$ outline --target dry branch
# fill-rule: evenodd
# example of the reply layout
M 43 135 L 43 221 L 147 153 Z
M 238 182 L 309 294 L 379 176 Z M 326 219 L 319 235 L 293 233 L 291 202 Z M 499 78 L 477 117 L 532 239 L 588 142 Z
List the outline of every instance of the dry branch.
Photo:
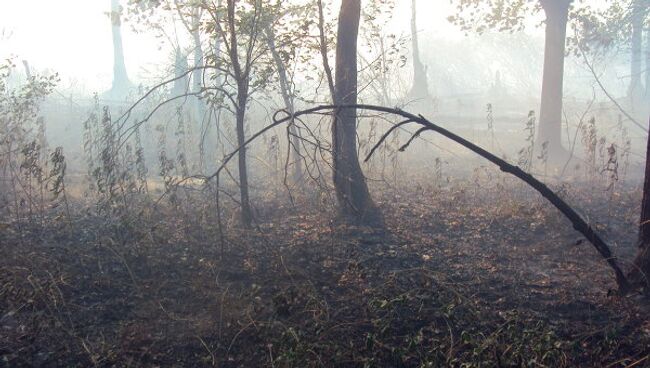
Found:
M 459 136 L 429 121 L 421 115 L 415 115 L 396 108 L 390 108 L 381 106 L 361 104 L 354 105 L 324 105 L 296 112 L 291 114 L 283 110 L 276 112 L 273 118 L 273 123 L 260 130 L 245 141 L 243 145 L 224 158 L 222 164 L 213 175 L 205 178 L 206 181 L 218 176 L 230 160 L 244 147 L 270 129 L 293 120 L 300 116 L 321 113 L 325 111 L 335 111 L 339 109 L 359 109 L 396 115 L 406 118 L 401 123 L 397 124 L 384 133 L 365 160 L 369 160 L 378 147 L 382 144 L 391 133 L 401 126 L 411 123 L 422 126 L 417 132 L 417 136 L 424 131 L 429 130 L 436 132 L 478 154 L 499 167 L 501 171 L 512 174 L 523 181 L 537 191 L 561 212 L 572 224 L 574 228 L 589 240 L 615 273 L 615 276 L 620 293 L 624 294 L 630 289 L 628 281 L 618 264 L 608 245 L 586 221 L 569 205 L 546 185 L 517 166 L 511 164 L 482 148 Z M 284 113 L 288 115 L 280 118 L 279 113 Z

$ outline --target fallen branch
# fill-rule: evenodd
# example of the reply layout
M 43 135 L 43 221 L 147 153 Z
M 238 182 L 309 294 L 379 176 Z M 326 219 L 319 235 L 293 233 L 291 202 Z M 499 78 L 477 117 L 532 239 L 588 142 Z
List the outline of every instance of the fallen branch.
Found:
M 407 119 L 395 125 L 382 135 L 380 139 L 370 151 L 365 160 L 368 161 L 376 150 L 397 128 L 410 123 L 422 126 L 415 134 L 419 136 L 422 132 L 429 130 L 436 132 L 476 153 L 496 165 L 504 172 L 512 174 L 526 183 L 538 192 L 559 210 L 572 224 L 575 230 L 581 233 L 596 249 L 614 271 L 620 294 L 626 293 L 630 289 L 628 281 L 618 264 L 608 245 L 584 219 L 570 206 L 547 186 L 517 166 L 511 164 L 482 148 L 451 132 L 429 121 L 421 115 L 415 115 L 396 108 L 362 104 L 355 105 L 323 105 L 291 114 L 283 110 L 276 112 L 273 118 L 273 123 L 260 130 L 245 141 L 244 144 L 225 157 L 221 165 L 214 174 L 203 179 L 207 181 L 218 176 L 232 158 L 244 147 L 270 129 L 293 120 L 300 116 L 321 113 L 325 111 L 334 111 L 338 109 L 359 109 L 397 115 Z M 279 113 L 284 113 L 288 115 L 279 119 Z

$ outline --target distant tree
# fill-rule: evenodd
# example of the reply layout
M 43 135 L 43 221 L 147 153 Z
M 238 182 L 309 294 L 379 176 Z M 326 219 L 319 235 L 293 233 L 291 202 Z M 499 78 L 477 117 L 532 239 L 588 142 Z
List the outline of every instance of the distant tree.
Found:
M 199 94 L 203 87 L 203 78 L 204 72 L 202 68 L 204 64 L 204 55 L 201 36 L 201 20 L 203 13 L 203 8 L 197 5 L 190 0 L 183 1 L 181 0 L 174 0 L 174 4 L 180 20 L 187 31 L 191 36 L 193 44 L 193 56 L 192 87 L 191 89 L 193 93 Z M 201 99 L 195 98 L 196 114 L 200 121 L 205 113 L 205 104 Z
M 630 105 L 633 109 L 647 107 L 643 100 L 643 76 L 644 72 L 643 61 L 643 33 L 646 37 L 645 70 L 646 93 L 648 89 L 650 80 L 650 33 L 650 10 L 650 0 L 613 0 L 607 3 L 607 7 L 603 8 L 592 6 L 581 7 L 576 13 L 574 22 L 575 34 L 570 40 L 573 47 L 579 46 L 580 50 L 589 52 L 608 51 L 623 49 L 630 54 L 630 64 L 629 83 L 627 93 Z
M 417 0 L 412 0 L 411 9 L 411 29 L 412 47 L 413 79 L 410 95 L 412 98 L 421 99 L 429 97 L 428 83 L 427 78 L 427 70 L 425 65 L 421 62 L 420 55 L 420 51 L 418 39 L 417 20 Z
M 108 93 L 109 98 L 119 99 L 126 97 L 130 89 L 133 85 L 129 79 L 126 68 L 121 30 L 121 22 L 122 8 L 118 0 L 111 0 L 111 9 L 110 16 L 112 28 L 113 50 L 114 55 L 113 70 L 113 78 L 111 90 Z
M 380 213 L 370 196 L 365 178 L 359 163 L 357 147 L 357 109 L 343 109 L 336 111 L 332 129 L 333 178 L 341 217 L 358 224 L 369 225 L 381 225 L 382 221 Z M 357 62 L 357 47 L 361 10 L 361 0 L 343 0 L 341 6 L 339 14 L 336 50 L 336 62 L 334 103 L 342 105 L 357 104 L 357 81 L 358 77 Z
M 546 17 L 545 24 L 545 44 L 542 91 L 539 118 L 538 142 L 548 142 L 549 158 L 556 161 L 566 153 L 561 143 L 561 128 L 563 100 L 563 85 L 564 67 L 567 27 L 572 0 L 539 0 L 535 1 L 523 0 L 504 1 L 500 0 L 454 0 L 457 5 L 458 14 L 448 19 L 467 31 L 471 30 L 481 33 L 491 30 L 504 31 L 519 31 L 525 27 L 525 20 L 528 15 L 543 11 Z
M 313 50 L 306 46 L 308 37 L 304 37 L 307 30 L 315 25 L 311 12 L 312 8 L 311 4 L 303 5 L 287 5 L 279 2 L 272 5 L 271 9 L 265 13 L 264 29 L 263 36 L 272 59 L 280 94 L 285 108 L 289 113 L 294 114 L 297 97 L 294 79 L 296 71 L 306 72 L 301 64 L 301 60 L 312 60 L 308 55 L 313 55 Z M 290 121 L 289 128 L 290 149 L 293 154 L 293 183 L 299 183 L 303 173 L 301 147 L 302 141 L 294 121 Z M 303 54 L 300 58 L 298 55 L 300 49 Z

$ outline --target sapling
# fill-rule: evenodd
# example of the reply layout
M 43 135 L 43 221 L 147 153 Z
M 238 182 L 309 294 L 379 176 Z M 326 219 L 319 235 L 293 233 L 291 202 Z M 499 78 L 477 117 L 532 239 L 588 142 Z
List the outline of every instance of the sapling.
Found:
M 523 170 L 528 172 L 532 171 L 533 166 L 533 162 L 535 142 L 535 131 L 536 119 L 535 112 L 531 110 L 528 114 L 524 130 L 526 134 L 525 140 L 528 144 L 518 152 L 518 166 Z

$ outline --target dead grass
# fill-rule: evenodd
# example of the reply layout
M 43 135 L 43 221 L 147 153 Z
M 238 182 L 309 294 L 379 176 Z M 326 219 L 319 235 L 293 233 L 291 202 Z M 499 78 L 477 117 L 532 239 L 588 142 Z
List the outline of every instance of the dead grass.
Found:
M 591 246 L 580 238 L 557 212 L 516 184 L 478 191 L 466 183 L 450 183 L 444 189 L 423 185 L 404 191 L 385 190 L 375 196 L 386 217 L 387 233 L 332 225 L 322 213 L 280 206 L 275 200 L 257 201 L 261 226 L 251 233 L 228 227 L 226 252 L 221 255 L 215 223 L 163 208 L 130 222 L 111 221 L 88 215 L 75 217 L 70 226 L 62 220 L 51 220 L 46 228 L 22 229 L 11 228 L 2 232 L 0 254 L 0 366 L 267 366 L 271 367 L 364 366 L 550 366 L 645 366 L 650 352 L 650 322 L 645 304 L 635 297 L 624 299 L 606 295 L 615 285 L 612 274 Z M 614 244 L 615 252 L 627 261 L 632 257 L 640 193 L 633 187 L 620 192 L 612 209 L 604 195 L 574 186 L 567 195 L 589 215 L 603 220 L 595 225 Z M 298 204 L 309 204 L 308 199 L 298 198 Z

